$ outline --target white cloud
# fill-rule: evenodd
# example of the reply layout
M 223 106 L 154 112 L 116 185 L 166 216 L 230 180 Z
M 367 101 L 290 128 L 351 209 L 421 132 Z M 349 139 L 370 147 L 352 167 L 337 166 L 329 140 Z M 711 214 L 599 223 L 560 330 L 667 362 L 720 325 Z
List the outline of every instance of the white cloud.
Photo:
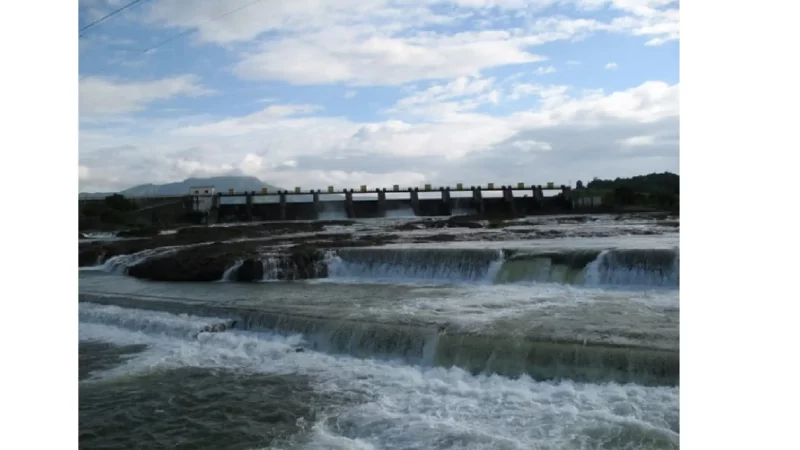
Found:
M 429 0 L 425 2 L 413 2 L 406 0 L 342 0 L 327 2 L 315 0 L 270 0 L 252 4 L 252 0 L 192 0 L 192 8 L 186 8 L 183 0 L 163 0 L 143 6 L 148 24 L 185 30 L 197 29 L 195 38 L 201 41 L 225 45 L 259 39 L 267 32 L 277 33 L 281 39 L 316 33 L 336 35 L 338 28 L 372 30 L 358 39 L 396 37 L 400 32 L 433 24 L 452 25 L 471 20 L 485 21 L 492 19 L 488 12 L 491 7 L 494 15 L 511 19 L 524 19 L 528 30 L 535 33 L 527 36 L 528 42 L 533 44 L 572 38 L 582 34 L 604 30 L 650 37 L 651 44 L 679 39 L 678 1 L 672 0 Z M 592 10 L 606 5 L 621 15 L 606 24 L 588 19 L 573 20 L 562 17 L 541 19 L 540 9 L 559 3 Z M 437 14 L 437 8 L 446 12 Z
M 395 85 L 417 80 L 434 79 L 444 80 L 462 76 L 475 76 L 486 69 L 507 65 L 544 61 L 543 57 L 531 52 L 532 47 L 553 41 L 583 39 L 595 32 L 613 32 L 648 37 L 647 45 L 659 45 L 679 38 L 679 16 L 676 2 L 661 0 L 432 0 L 425 2 L 411 2 L 407 0 L 342 0 L 334 2 L 321 2 L 317 0 L 272 0 L 252 4 L 247 0 L 224 2 L 217 0 L 194 0 L 191 8 L 186 8 L 183 0 L 162 0 L 142 7 L 147 24 L 196 31 L 192 38 L 232 49 L 231 44 L 250 42 L 243 54 L 237 49 L 240 59 L 233 67 L 234 73 L 246 80 L 283 81 L 297 85 L 336 83 L 342 82 L 357 85 Z M 606 22 L 595 19 L 540 15 L 540 9 L 558 3 L 571 4 L 590 9 L 606 6 L 620 14 Z M 522 21 L 519 27 L 497 29 L 497 25 L 508 20 Z M 434 31 L 422 31 L 426 25 L 446 25 Z M 483 31 L 475 31 L 475 23 L 488 21 L 488 27 L 478 27 Z M 552 73 L 553 67 L 538 68 L 539 74 Z M 448 9 L 448 14 L 438 13 L 442 8 Z M 216 18 L 232 11 L 237 11 L 220 19 Z
M 432 23 L 447 23 L 453 20 L 449 17 L 435 14 L 430 9 L 407 2 L 392 2 L 384 0 L 344 0 L 330 1 L 308 0 L 272 0 L 255 3 L 251 0 L 220 1 L 216 0 L 192 0 L 192 8 L 187 8 L 184 0 L 162 0 L 149 5 L 147 19 L 152 24 L 185 29 L 197 29 L 197 37 L 200 41 L 224 44 L 251 40 L 266 32 L 295 33 L 324 30 L 336 26 L 354 26 L 378 23 L 397 28 L 402 24 L 402 28 Z M 242 11 L 226 15 L 222 21 L 213 19 L 236 10 Z
M 552 151 L 552 145 L 547 142 L 541 142 L 533 140 L 518 140 L 510 143 L 509 146 L 514 149 L 523 152 Z
M 541 67 L 537 68 L 536 73 L 539 75 L 544 75 L 554 73 L 557 71 L 555 67 L 551 65 L 552 66 Z
M 200 84 L 197 77 L 193 75 L 180 76 L 151 81 L 116 81 L 111 79 L 99 77 L 87 77 L 80 80 L 79 88 L 80 106 L 81 115 L 108 114 L 119 114 L 144 110 L 150 104 L 156 101 L 169 99 L 178 96 L 197 96 L 212 93 Z
M 204 135 L 227 136 L 233 136 L 266 130 L 280 124 L 283 118 L 307 114 L 324 109 L 318 105 L 272 105 L 264 109 L 242 117 L 231 118 L 216 122 L 197 125 L 190 125 L 173 130 L 173 134 L 200 136 Z
M 422 79 L 443 79 L 476 75 L 484 69 L 505 65 L 539 62 L 545 58 L 525 51 L 525 40 L 514 37 L 507 31 L 466 32 L 450 36 L 432 34 L 401 38 L 378 34 L 372 29 L 334 28 L 323 32 L 265 42 L 258 51 L 248 54 L 233 68 L 236 75 L 249 80 L 277 80 L 299 85 L 345 82 L 357 85 L 395 85 Z
M 463 7 L 483 9 L 489 8 L 516 9 L 539 8 L 545 7 L 558 2 L 555 0 L 454 0 L 450 1 L 433 2 L 436 3 L 448 3 L 457 5 Z
M 322 189 L 328 186 L 347 188 L 357 188 L 362 185 L 366 185 L 369 189 L 380 187 L 389 187 L 394 184 L 398 184 L 402 186 L 419 186 L 425 183 L 427 179 L 425 174 L 412 171 L 392 171 L 381 173 L 375 173 L 367 171 L 357 171 L 335 170 L 328 171 L 312 170 L 310 171 L 301 171 L 283 175 L 279 174 L 275 177 L 276 183 L 282 186 L 299 186 L 314 189 Z M 297 180 L 309 180 L 314 185 L 308 185 Z M 387 184 L 387 180 L 394 180 L 391 184 Z
M 615 62 L 610 62 L 606 64 L 604 68 L 607 70 L 615 70 L 619 67 L 618 66 Z
M 550 99 L 556 98 L 564 96 L 569 88 L 568 86 L 552 85 L 547 86 L 539 84 L 535 84 L 520 82 L 522 83 L 516 83 L 511 86 L 511 91 L 508 97 L 511 100 L 517 100 L 524 97 L 535 95 L 546 101 Z
M 493 88 L 495 82 L 494 78 L 485 79 L 476 77 L 460 77 L 448 83 L 434 85 L 424 90 L 415 92 L 410 95 L 399 100 L 387 113 L 405 113 L 435 117 L 440 119 L 450 114 L 454 114 L 474 109 L 482 104 L 498 102 L 498 93 Z
M 655 144 L 655 136 L 634 136 L 625 138 L 618 141 L 621 146 L 625 148 L 632 148 L 639 147 L 650 146 Z
M 626 32 L 636 36 L 642 36 L 651 38 L 645 45 L 660 45 L 680 38 L 680 26 L 678 2 L 673 0 L 614 0 L 614 7 L 630 14 L 611 20 L 611 30 L 619 32 Z M 666 6 L 676 6 L 673 8 L 661 9 Z
M 150 130 L 140 131 L 148 123 L 123 124 L 109 132 L 87 130 L 81 134 L 80 179 L 82 190 L 122 189 L 143 182 L 168 182 L 194 175 L 248 173 L 277 185 L 322 188 L 329 185 L 356 187 L 361 184 L 378 185 L 463 182 L 467 183 L 500 182 L 497 173 L 515 181 L 556 181 L 597 176 L 622 176 L 656 170 L 677 170 L 678 86 L 659 82 L 648 82 L 628 90 L 606 93 L 591 90 L 576 97 L 568 95 L 566 88 L 539 87 L 535 95 L 547 94 L 536 108 L 500 117 L 470 112 L 454 113 L 437 122 L 418 123 L 395 120 L 361 123 L 334 117 L 305 117 L 292 115 L 294 111 L 310 111 L 299 107 L 271 110 L 166 130 L 163 123 L 149 123 Z M 413 93 L 418 98 L 439 98 L 457 92 L 486 92 L 470 87 L 480 79 L 446 83 L 438 90 Z M 636 152 L 621 152 L 633 144 L 639 145 Z M 653 136 L 652 145 L 646 146 L 647 139 L 640 136 Z
M 88 167 L 81 165 L 79 165 L 79 180 L 85 180 L 89 179 L 90 172 Z
M 670 117 L 679 117 L 679 85 L 671 85 L 661 82 L 649 81 L 628 90 L 615 92 L 605 95 L 599 95 L 599 91 L 593 91 L 584 97 L 576 98 L 555 92 L 542 100 L 543 108 L 537 111 L 517 113 L 517 115 L 539 124 L 546 125 L 577 121 L 588 125 L 599 126 L 608 121 L 622 120 L 637 123 L 651 123 Z
M 239 164 L 238 168 L 243 174 L 248 175 L 255 175 L 259 173 L 262 167 L 262 163 L 264 162 L 264 157 L 250 153 L 245 155 L 245 156 Z

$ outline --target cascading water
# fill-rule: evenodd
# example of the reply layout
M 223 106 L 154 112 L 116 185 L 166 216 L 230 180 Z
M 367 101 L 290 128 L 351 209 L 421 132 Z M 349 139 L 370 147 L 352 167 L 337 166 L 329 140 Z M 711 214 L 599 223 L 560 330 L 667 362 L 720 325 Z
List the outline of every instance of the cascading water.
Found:
M 263 272 L 262 281 L 277 281 L 320 278 L 324 278 L 327 274 L 328 268 L 324 258 L 322 254 L 313 254 L 306 257 L 297 258 L 289 255 L 273 254 L 262 257 Z
M 513 250 L 454 248 L 343 248 L 322 254 L 296 255 L 278 253 L 262 256 L 263 281 L 327 278 L 333 280 L 372 280 L 382 282 L 420 281 L 449 284 L 471 283 L 486 284 L 555 283 L 602 287 L 642 287 L 677 288 L 679 284 L 679 249 L 626 249 L 600 250 L 572 250 L 541 252 Z M 129 268 L 149 258 L 159 257 L 176 252 L 179 248 L 159 248 L 110 258 L 101 265 L 87 268 L 125 275 Z M 234 281 L 236 272 L 242 265 L 241 261 L 226 269 L 219 281 Z
M 573 284 L 595 286 L 643 286 L 678 287 L 679 255 L 676 250 L 615 250 L 599 251 L 595 250 L 533 253 L 521 253 L 509 252 L 510 257 L 505 257 L 503 251 L 486 249 L 341 249 L 327 257 L 328 277 L 335 279 L 368 279 L 392 281 L 409 280 L 506 284 L 531 282 Z
M 263 281 L 271 281 L 278 280 L 280 273 L 280 269 L 277 258 L 273 256 L 267 256 L 262 259 L 263 271 Z
M 495 274 L 502 264 L 503 254 L 501 250 L 439 249 L 341 249 L 329 261 L 328 273 L 330 278 L 370 278 L 386 280 L 394 280 L 398 279 L 455 282 L 491 282 Z
M 416 215 L 411 207 L 407 207 L 405 208 L 398 208 L 386 210 L 384 213 L 384 218 L 411 218 L 416 217 Z
M 451 212 L 452 217 L 453 216 L 464 216 L 477 214 L 477 211 L 473 208 L 453 208 Z
M 624 251 L 612 250 L 605 250 L 595 260 L 588 264 L 584 270 L 584 284 L 591 285 L 620 285 L 643 286 L 662 286 L 677 287 L 679 283 L 679 251 L 663 250 L 628 250 Z
M 223 274 L 220 281 L 230 281 L 234 279 L 235 274 L 243 264 L 243 261 L 239 260 L 234 263 L 234 265 L 227 269 L 226 270 Z
M 193 305 L 180 302 L 160 302 L 112 297 L 93 297 L 84 299 L 111 308 L 92 305 L 81 306 L 81 321 L 114 325 L 140 330 L 147 330 L 174 335 L 187 335 L 199 330 L 186 325 L 193 323 L 186 315 L 216 318 L 211 323 L 236 318 L 236 330 L 278 333 L 284 335 L 303 335 L 300 345 L 311 350 L 335 354 L 347 354 L 361 358 L 399 358 L 410 363 L 429 366 L 458 367 L 474 373 L 494 373 L 511 376 L 528 375 L 541 380 L 567 378 L 578 380 L 632 382 L 654 385 L 677 385 L 679 373 L 679 354 L 676 350 L 583 343 L 492 333 L 463 332 L 427 326 L 345 320 L 331 320 L 327 318 L 272 312 L 256 312 L 223 306 Z M 140 312 L 139 307 L 158 310 L 180 315 L 174 318 L 154 318 Z
M 149 258 L 156 257 L 165 256 L 169 254 L 174 253 L 179 249 L 176 248 L 158 248 L 154 249 L 150 249 L 131 254 L 121 255 L 114 256 L 108 259 L 100 266 L 100 270 L 123 275 L 127 273 L 128 268 L 129 268 L 144 261 Z
M 318 220 L 340 220 L 348 218 L 343 202 L 320 202 L 322 210 L 318 214 Z
M 456 216 L 468 215 L 472 215 L 477 214 L 477 210 L 475 208 L 472 204 L 472 198 L 462 197 L 451 198 L 452 204 L 452 208 L 451 215 Z
M 478 230 L 460 234 L 455 225 L 447 233 L 419 225 L 420 220 L 361 220 L 331 229 L 286 226 L 250 242 L 220 242 L 190 251 L 162 249 L 111 259 L 108 266 L 130 276 L 80 273 L 79 310 L 82 445 L 87 447 L 120 446 L 305 447 L 464 448 L 679 448 L 680 343 L 677 236 L 531 238 L 529 228 L 547 236 L 548 223 Z M 148 242 L 81 244 L 81 264 L 104 263 L 109 256 L 155 244 L 193 242 L 179 236 Z M 207 428 L 217 423 L 220 410 L 226 414 L 222 428 Z M 156 417 L 144 425 L 138 417 Z M 570 223 L 567 230 L 587 228 Z

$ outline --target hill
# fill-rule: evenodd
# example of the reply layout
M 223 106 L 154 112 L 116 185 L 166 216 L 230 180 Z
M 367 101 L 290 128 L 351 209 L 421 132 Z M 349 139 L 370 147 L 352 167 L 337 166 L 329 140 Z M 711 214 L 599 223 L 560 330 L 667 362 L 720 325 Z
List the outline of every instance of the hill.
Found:
M 182 181 L 158 185 L 154 184 L 146 184 L 135 186 L 120 192 L 125 197 L 160 196 L 185 195 L 189 193 L 190 188 L 194 186 L 214 186 L 217 192 L 227 192 L 230 188 L 238 192 L 253 191 L 260 192 L 262 188 L 266 188 L 272 192 L 284 189 L 279 187 L 265 183 L 255 177 L 239 176 L 219 176 L 221 177 L 199 178 L 189 178 Z

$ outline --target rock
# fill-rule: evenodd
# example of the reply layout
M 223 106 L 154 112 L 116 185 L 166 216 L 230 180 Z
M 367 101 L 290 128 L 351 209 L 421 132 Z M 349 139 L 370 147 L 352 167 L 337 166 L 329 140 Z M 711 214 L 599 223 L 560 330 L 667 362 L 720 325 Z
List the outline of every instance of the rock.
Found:
M 264 269 L 262 261 L 259 259 L 246 259 L 236 272 L 234 277 L 235 281 L 244 282 L 262 281 L 264 274 Z
M 443 228 L 484 228 L 483 224 L 474 220 L 471 216 L 454 216 L 447 219 L 426 220 L 404 223 L 395 227 L 396 230 L 407 231 L 420 229 Z
M 339 219 L 331 219 L 327 220 L 321 220 L 314 222 L 322 226 L 352 226 L 357 222 L 353 220 Z
M 452 234 L 438 234 L 437 235 L 433 235 L 422 237 L 414 242 L 452 242 L 456 240 L 456 235 Z
M 233 265 L 237 260 L 256 257 L 250 247 L 240 242 L 227 244 L 217 243 L 186 248 L 173 253 L 147 259 L 135 265 L 128 268 L 128 276 L 156 281 L 173 281 L 177 282 L 190 281 L 204 282 L 217 281 L 221 279 L 226 269 Z
M 555 221 L 560 224 L 577 223 L 585 223 L 589 221 L 591 217 L 585 216 L 569 216 L 567 217 L 556 218 Z
M 480 228 L 484 228 L 484 224 L 481 223 L 481 219 L 473 216 L 455 216 L 450 218 L 445 221 L 448 227 L 458 227 L 475 229 Z
M 79 267 L 85 267 L 97 265 L 98 263 L 102 263 L 105 257 L 105 253 L 102 247 L 98 246 L 94 246 L 92 247 L 88 247 L 84 249 L 79 250 Z
M 422 227 L 419 222 L 411 222 L 402 224 L 396 226 L 395 229 L 401 231 L 412 231 L 416 230 L 423 229 L 423 225 Z
M 158 236 L 161 230 L 157 227 L 147 227 L 143 228 L 135 229 L 119 231 L 115 236 L 122 238 L 128 238 L 149 237 Z
M 114 256 L 125 254 L 132 254 L 150 248 L 158 247 L 158 245 L 149 245 L 147 239 L 137 240 L 104 242 L 83 242 L 79 243 L 79 267 L 90 266 L 100 263 Z
M 233 275 L 233 280 L 244 282 L 260 281 L 264 275 L 264 267 L 260 256 L 267 248 L 263 247 L 259 248 L 253 241 L 217 243 L 189 247 L 168 254 L 150 258 L 128 268 L 128 275 L 139 278 L 157 281 L 184 281 L 207 282 L 220 280 L 227 269 L 234 265 L 237 261 L 244 261 Z M 324 262 L 324 252 L 312 245 L 300 244 L 275 254 L 273 258 L 278 279 L 291 280 L 318 278 L 327 276 L 327 266 Z
M 291 279 L 306 279 L 323 278 L 327 277 L 327 266 L 324 262 L 324 252 L 315 247 L 308 245 L 303 244 L 290 248 L 288 258 L 282 258 L 281 261 L 289 271 L 287 275 L 291 274 Z
M 486 228 L 491 229 L 499 229 L 504 228 L 510 225 L 512 225 L 511 224 L 503 220 L 495 219 L 489 221 L 486 227 Z

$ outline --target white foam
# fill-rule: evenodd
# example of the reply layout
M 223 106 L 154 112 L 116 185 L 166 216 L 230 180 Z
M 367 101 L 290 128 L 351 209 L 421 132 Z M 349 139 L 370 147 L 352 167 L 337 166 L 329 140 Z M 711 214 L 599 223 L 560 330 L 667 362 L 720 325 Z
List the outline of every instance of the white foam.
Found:
M 437 447 L 483 449 L 487 448 L 530 449 L 596 448 L 611 444 L 624 445 L 628 439 L 632 448 L 678 447 L 679 388 L 651 388 L 634 385 L 535 382 L 526 376 L 514 380 L 497 376 L 475 376 L 456 368 L 420 368 L 399 363 L 330 355 L 311 351 L 296 353 L 291 348 L 302 343 L 298 337 L 284 338 L 272 335 L 234 332 L 206 334 L 195 340 L 150 328 L 138 329 L 126 328 L 115 323 L 133 327 L 133 322 L 110 317 L 132 315 L 143 321 L 201 326 L 209 320 L 154 312 L 124 310 L 95 305 L 80 304 L 81 312 L 108 316 L 108 324 L 81 322 L 80 339 L 99 339 L 120 345 L 147 344 L 149 349 L 135 355 L 122 365 L 103 374 L 107 377 L 123 376 L 156 368 L 185 366 L 204 367 L 227 367 L 266 373 L 311 375 L 319 391 L 364 394 L 365 402 L 338 408 L 333 416 L 316 424 L 306 448 L 351 448 L 356 449 L 389 448 L 425 449 Z

